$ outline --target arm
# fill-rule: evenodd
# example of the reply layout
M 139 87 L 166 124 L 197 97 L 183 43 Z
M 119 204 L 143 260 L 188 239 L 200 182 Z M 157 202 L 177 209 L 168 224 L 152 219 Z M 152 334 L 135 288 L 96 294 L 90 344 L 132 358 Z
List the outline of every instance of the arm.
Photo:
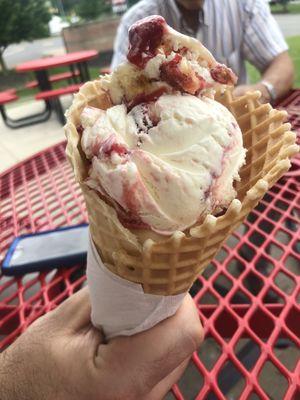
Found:
M 128 47 L 128 30 L 130 26 L 123 17 L 119 25 L 116 36 L 114 44 L 114 50 L 113 57 L 111 63 L 111 70 L 115 69 L 116 67 L 126 59 L 126 55 Z
M 261 102 L 271 102 L 271 97 L 267 87 L 260 82 L 263 81 L 267 81 L 273 85 L 276 93 L 276 97 L 279 98 L 284 97 L 292 87 L 294 79 L 294 66 L 292 61 L 287 51 L 284 52 L 275 57 L 270 64 L 262 74 L 261 81 L 252 85 L 241 85 L 237 87 L 234 91 L 235 96 L 240 96 L 244 94 L 248 91 L 255 90 L 261 91 L 262 95 Z
M 288 47 L 281 32 L 277 23 L 271 14 L 268 4 L 263 0 L 245 0 L 243 4 L 243 28 L 244 34 L 242 47 L 244 58 L 261 71 L 262 77 L 261 81 L 265 81 L 273 85 L 276 93 L 276 99 L 286 94 L 292 86 L 294 70 L 292 62 L 287 52 Z M 235 95 L 241 95 L 250 90 L 260 90 L 262 93 L 262 101 L 266 102 L 271 100 L 269 90 L 260 82 L 254 85 L 243 85 L 235 89 Z

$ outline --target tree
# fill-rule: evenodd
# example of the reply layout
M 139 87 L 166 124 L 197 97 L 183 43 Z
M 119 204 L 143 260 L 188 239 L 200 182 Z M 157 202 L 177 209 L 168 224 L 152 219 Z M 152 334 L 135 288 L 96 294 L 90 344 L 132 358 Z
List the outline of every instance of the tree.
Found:
M 280 0 L 280 4 L 282 5 L 283 9 L 284 12 L 288 12 L 288 4 L 290 0 Z
M 3 71 L 6 71 L 6 66 L 3 58 L 3 54 L 8 45 L 15 43 L 18 43 L 24 40 L 30 41 L 39 38 L 47 36 L 49 34 L 48 23 L 50 21 L 51 17 L 46 0 L 0 0 L 0 64 Z
M 79 1 L 77 0 L 51 0 L 51 4 L 54 9 L 56 9 L 58 14 L 62 14 L 61 10 L 62 11 L 63 9 L 63 13 L 67 15 L 72 15 L 75 11 L 75 9 Z
M 80 0 L 78 1 L 78 5 L 76 8 L 76 12 L 78 16 L 84 20 L 91 20 L 95 19 L 100 15 L 111 11 L 111 4 L 105 0 Z

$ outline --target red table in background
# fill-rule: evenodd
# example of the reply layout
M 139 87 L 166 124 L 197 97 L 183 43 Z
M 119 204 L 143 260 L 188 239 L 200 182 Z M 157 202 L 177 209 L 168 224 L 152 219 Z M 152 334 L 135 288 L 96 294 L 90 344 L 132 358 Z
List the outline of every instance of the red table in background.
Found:
M 69 53 L 62 55 L 49 57 L 28 61 L 17 66 L 15 71 L 22 73 L 34 72 L 35 76 L 40 92 L 48 91 L 52 89 L 52 85 L 49 76 L 49 70 L 50 70 L 56 67 L 68 66 L 72 73 L 71 77 L 75 83 L 83 83 L 90 80 L 90 76 L 87 64 L 87 62 L 97 57 L 99 53 L 95 50 L 86 50 L 77 52 Z M 41 112 L 17 119 L 13 119 L 8 116 L 3 106 L 2 105 L 1 113 L 5 123 L 12 128 L 17 128 L 46 121 L 50 116 L 53 110 L 57 112 L 60 116 L 64 114 L 60 102 L 59 97 L 45 100 L 45 109 Z M 79 70 L 79 82 L 78 82 L 75 71 Z
M 292 170 L 272 188 L 239 229 L 232 235 L 206 270 L 197 280 L 191 290 L 205 329 L 205 341 L 199 352 L 194 354 L 187 370 L 181 379 L 168 395 L 167 399 L 191 399 L 292 400 L 300 399 L 300 276 L 300 237 L 299 233 L 300 201 L 300 160 L 295 158 Z M 14 236 L 83 222 L 87 220 L 85 205 L 78 185 L 74 181 L 73 174 L 65 156 L 65 144 L 61 143 L 38 154 L 0 175 L 0 198 L 1 202 L 0 259 L 4 254 Z M 67 269 L 31 274 L 17 278 L 0 277 L 0 348 L 4 349 L 38 317 L 56 306 L 85 283 L 85 271 L 77 266 Z M 300 132 L 300 122 L 295 113 L 300 114 L 300 91 L 296 91 L 279 106 L 287 109 L 296 129 Z
M 22 63 L 15 69 L 19 72 L 25 72 L 43 70 L 60 66 L 85 62 L 91 60 L 89 59 L 95 58 L 99 53 L 95 50 L 87 50 L 81 51 L 71 53 L 67 53 L 62 55 L 48 57 L 29 61 Z
M 82 51 L 70 53 L 28 61 L 21 64 L 16 67 L 16 71 L 21 73 L 30 72 L 34 72 L 39 85 L 40 90 L 51 90 L 51 83 L 48 76 L 48 70 L 52 68 L 64 66 L 69 66 L 74 70 L 76 65 L 80 73 L 81 82 L 85 81 L 90 80 L 90 77 L 87 66 L 87 61 L 97 57 L 98 53 L 96 50 L 85 50 L 87 51 Z

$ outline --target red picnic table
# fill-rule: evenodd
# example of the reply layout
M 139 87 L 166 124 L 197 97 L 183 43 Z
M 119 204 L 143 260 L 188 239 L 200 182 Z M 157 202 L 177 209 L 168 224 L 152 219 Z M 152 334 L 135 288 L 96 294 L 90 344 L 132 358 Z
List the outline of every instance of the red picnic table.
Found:
M 203 274 L 197 280 L 191 290 L 205 330 L 205 340 L 200 350 L 194 353 L 185 373 L 166 398 L 181 400 L 201 399 L 282 400 L 295 400 L 300 398 L 300 241 L 300 160 L 295 157 L 292 169 L 268 192 L 256 208 L 228 240 Z M 2 211 L 0 217 L 0 262 L 15 236 L 85 222 L 87 218 L 84 200 L 65 156 L 65 143 L 61 143 L 37 154 L 0 175 L 0 198 Z M 0 349 L 5 349 L 38 317 L 52 309 L 77 290 L 85 283 L 85 269 L 79 266 L 65 268 L 15 277 L 6 277 L 0 274 Z M 294 127 L 300 133 L 300 89 L 278 105 L 287 109 Z
M 44 100 L 45 106 L 43 111 L 26 117 L 15 120 L 7 116 L 7 114 L 4 108 L 4 104 L 1 104 L 1 113 L 4 121 L 10 128 L 18 128 L 24 126 L 46 121 L 50 116 L 52 111 L 56 112 L 61 122 L 64 122 L 63 110 L 59 98 L 61 95 L 73 93 L 77 91 L 83 82 L 90 80 L 90 77 L 87 62 L 97 57 L 98 53 L 96 50 L 86 50 L 28 61 L 21 64 L 16 67 L 16 71 L 21 73 L 34 72 L 36 79 L 37 80 L 27 87 L 36 87 L 40 90 L 36 97 L 37 100 Z M 55 90 L 52 87 L 52 83 L 57 80 L 63 79 L 66 77 L 73 80 L 74 84 Z M 70 68 L 71 74 L 57 74 L 56 79 L 50 76 L 49 72 L 52 68 L 66 66 Z M 16 100 L 19 97 L 15 94 L 10 96 L 10 101 Z

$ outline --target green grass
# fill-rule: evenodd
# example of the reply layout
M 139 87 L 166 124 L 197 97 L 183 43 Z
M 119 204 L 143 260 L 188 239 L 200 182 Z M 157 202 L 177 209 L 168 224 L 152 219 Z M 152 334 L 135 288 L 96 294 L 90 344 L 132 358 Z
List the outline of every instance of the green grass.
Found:
M 299 14 L 300 12 L 300 4 L 289 3 L 287 7 L 288 13 L 293 14 Z M 276 4 L 270 6 L 272 14 L 273 13 L 285 13 L 285 12 L 282 5 L 278 4 Z
M 289 52 L 295 66 L 295 76 L 294 87 L 300 87 L 300 36 L 294 36 L 286 39 L 289 46 Z M 260 74 L 255 67 L 247 63 L 247 70 L 249 77 L 250 82 L 252 83 L 256 83 L 260 78 Z
M 295 36 L 287 38 L 287 42 L 289 46 L 290 50 L 289 51 L 291 57 L 294 63 L 295 69 L 295 78 L 294 87 L 300 87 L 300 36 Z
M 252 65 L 248 62 L 246 64 L 247 72 L 249 79 L 250 84 L 255 83 L 259 81 L 260 77 L 261 76 L 259 71 Z

